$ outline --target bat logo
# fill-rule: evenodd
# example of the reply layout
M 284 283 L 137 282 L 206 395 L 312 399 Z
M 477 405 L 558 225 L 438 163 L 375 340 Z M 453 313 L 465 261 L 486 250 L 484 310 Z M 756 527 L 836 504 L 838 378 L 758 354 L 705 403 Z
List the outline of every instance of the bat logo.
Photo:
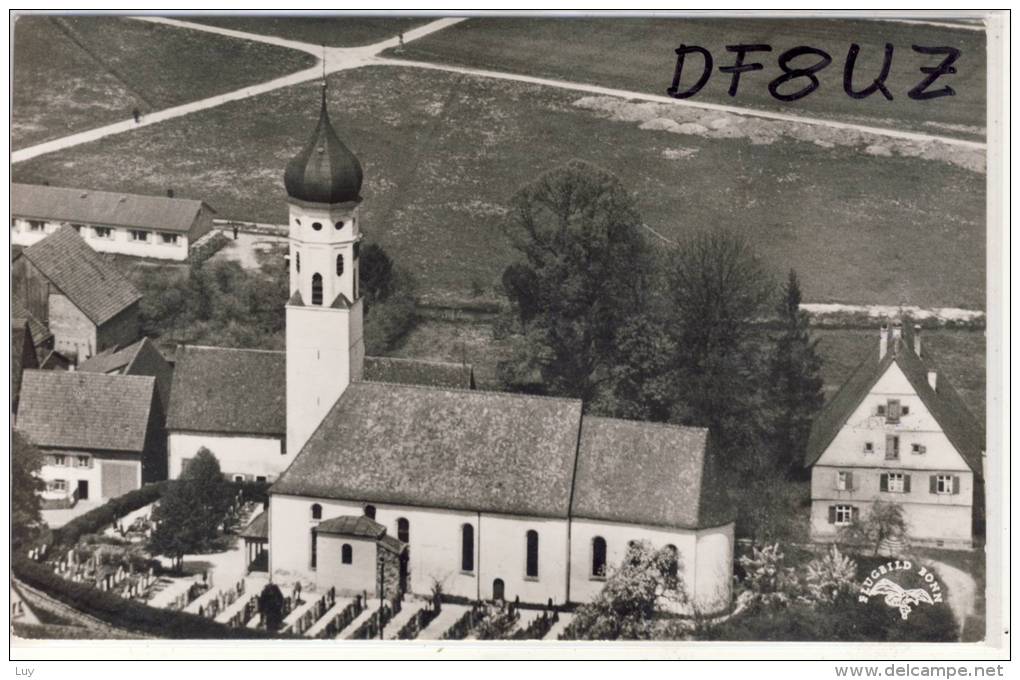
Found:
M 886 578 L 881 578 L 872 588 L 869 593 L 870 596 L 884 596 L 885 605 L 899 609 L 902 619 L 907 620 L 914 606 L 920 603 L 936 604 L 927 590 L 921 588 L 905 589 L 896 583 Z

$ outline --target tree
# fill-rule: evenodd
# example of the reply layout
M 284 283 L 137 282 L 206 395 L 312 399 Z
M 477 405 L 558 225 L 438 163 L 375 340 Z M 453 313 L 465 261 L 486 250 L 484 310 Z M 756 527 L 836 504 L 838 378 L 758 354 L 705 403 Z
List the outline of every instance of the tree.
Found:
M 865 519 L 856 519 L 850 524 L 840 528 L 839 537 L 842 542 L 849 545 L 865 546 L 873 549 L 873 554 L 877 555 L 882 542 L 887 539 L 904 538 L 907 534 L 907 526 L 903 514 L 903 507 L 897 503 L 881 501 L 875 501 Z
M 655 635 L 655 620 L 658 615 L 686 602 L 677 554 L 670 546 L 656 551 L 646 540 L 632 544 L 624 561 L 609 577 L 600 593 L 590 602 L 578 607 L 573 620 L 565 631 L 565 638 L 572 639 L 605 640 L 628 639 L 652 639 Z
M 511 361 L 519 366 L 505 372 L 510 375 L 530 375 L 537 370 L 549 393 L 592 401 L 607 382 L 614 357 L 615 332 L 625 320 L 641 312 L 652 267 L 651 253 L 644 239 L 634 199 L 613 174 L 582 161 L 572 161 L 537 178 L 514 194 L 504 231 L 521 258 L 504 272 L 502 281 L 521 340 Z
M 42 525 L 39 494 L 45 487 L 39 475 L 42 465 L 42 454 L 22 432 L 13 429 L 12 435 L 11 470 L 11 503 L 12 543 L 15 548 L 27 545 L 37 536 Z
M 384 301 L 389 298 L 396 285 L 393 261 L 382 247 L 373 243 L 368 243 L 361 249 L 359 266 L 360 284 L 362 294 L 365 300 L 365 311 L 376 302 Z
M 278 631 L 282 624 L 284 618 L 283 613 L 285 598 L 279 587 L 273 583 L 267 583 L 260 593 L 258 601 L 258 609 L 267 630 L 273 632 Z
M 810 339 L 808 314 L 800 309 L 801 291 L 796 271 L 790 270 L 784 294 L 777 307 L 780 329 L 771 346 L 767 385 L 773 419 L 770 425 L 771 442 L 779 465 L 789 475 L 803 474 L 803 458 L 812 423 L 823 403 L 822 380 L 820 372 L 822 362 L 816 351 L 817 340 Z
M 217 460 L 209 450 L 203 446 L 190 461 L 178 480 L 169 487 L 152 514 L 157 526 L 150 538 L 148 547 L 153 554 L 165 554 L 173 560 L 174 570 L 182 570 L 184 554 L 201 552 L 208 549 L 216 538 L 232 499 L 228 484 L 223 477 Z

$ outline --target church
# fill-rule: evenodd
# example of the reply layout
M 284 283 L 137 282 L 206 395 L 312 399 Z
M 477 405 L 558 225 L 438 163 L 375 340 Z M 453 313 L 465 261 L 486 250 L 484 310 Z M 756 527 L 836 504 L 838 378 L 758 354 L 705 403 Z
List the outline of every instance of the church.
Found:
M 404 592 L 428 594 L 437 588 L 452 597 L 560 604 L 583 602 L 595 597 L 632 542 L 644 540 L 677 553 L 688 596 L 701 612 L 719 612 L 730 604 L 734 534 L 733 511 L 713 459 L 710 435 L 706 429 L 587 416 L 579 400 L 484 391 L 442 384 L 409 384 L 366 376 L 362 297 L 358 285 L 363 171 L 360 162 L 337 135 L 328 117 L 325 86 L 318 122 L 309 142 L 287 165 L 284 179 L 288 198 L 290 290 L 286 308 L 285 393 L 285 446 L 288 464 L 273 481 L 267 515 L 257 520 L 268 544 L 270 577 L 281 583 L 302 582 L 343 592 L 373 591 L 385 562 L 399 572 L 395 578 Z

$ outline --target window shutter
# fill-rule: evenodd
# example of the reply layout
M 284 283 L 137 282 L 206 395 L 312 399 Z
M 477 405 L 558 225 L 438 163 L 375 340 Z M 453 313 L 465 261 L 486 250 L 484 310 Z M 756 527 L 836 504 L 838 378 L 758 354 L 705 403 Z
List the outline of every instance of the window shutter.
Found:
M 929 478 L 929 489 L 931 494 L 937 494 L 937 476 L 932 474 Z
M 906 493 L 910 493 L 911 489 L 911 476 L 908 474 L 904 476 L 904 480 L 903 491 Z
M 960 492 L 960 476 L 953 476 L 952 489 L 952 493 L 957 496 Z
M 828 508 L 828 523 L 834 524 L 836 520 L 836 507 L 831 505 Z
M 886 448 L 885 455 L 887 459 L 898 458 L 897 441 L 897 437 L 894 435 L 886 435 Z
M 853 472 L 847 472 L 846 479 L 846 488 L 848 491 L 852 491 L 854 487 L 853 486 Z
M 900 416 L 900 404 L 899 400 L 889 400 L 887 406 L 887 418 L 894 421 L 899 420 Z
M 834 471 L 834 488 L 835 490 L 839 490 L 840 471 Z
M 888 474 L 882 473 L 880 476 L 880 491 L 884 492 L 888 491 Z
M 859 518 L 859 508 L 855 506 L 852 506 L 851 511 L 851 522 L 856 523 Z

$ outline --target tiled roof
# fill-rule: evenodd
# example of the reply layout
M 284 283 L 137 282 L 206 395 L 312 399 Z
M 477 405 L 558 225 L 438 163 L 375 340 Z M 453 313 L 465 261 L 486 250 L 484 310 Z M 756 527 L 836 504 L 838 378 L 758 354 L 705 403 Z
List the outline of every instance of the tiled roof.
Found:
M 474 385 L 472 365 L 387 357 L 365 357 L 363 376 L 364 381 L 466 389 L 472 389 Z
M 719 526 L 734 519 L 726 501 L 726 489 L 715 472 L 709 454 L 708 429 L 585 416 L 582 424 L 571 516 L 580 518 L 686 528 Z
M 256 540 L 268 540 L 268 512 L 264 511 L 258 514 L 240 533 L 240 537 Z
M 100 325 L 118 314 L 141 298 L 141 294 L 127 278 L 111 264 L 102 259 L 78 234 L 71 226 L 62 228 L 24 250 L 22 254 L 77 307 L 95 324 Z
M 11 187 L 11 214 L 18 217 L 40 219 L 63 222 L 123 227 L 137 227 L 184 233 L 189 232 L 205 203 L 199 200 L 121 193 L 14 183 Z
M 146 337 L 122 348 L 111 348 L 81 363 L 78 367 L 79 371 L 102 373 L 118 373 L 128 375 L 149 375 L 157 378 L 157 388 L 163 413 L 166 413 L 169 406 L 173 369 L 160 352 L 153 341 Z
M 885 356 L 879 359 L 877 348 L 870 352 L 823 409 L 814 422 L 806 450 L 805 467 L 813 465 L 824 452 L 861 402 L 894 362 L 898 365 L 919 397 L 972 470 L 978 474 L 982 473 L 982 454 L 985 445 L 983 427 L 968 409 L 943 372 L 938 370 L 930 356 L 918 357 L 913 350 L 910 331 L 904 330 L 903 338 L 895 341 L 890 340 Z M 929 367 L 937 372 L 936 388 L 932 389 L 927 378 Z
M 274 493 L 552 517 L 567 517 L 581 413 L 581 401 L 511 394 L 361 382 L 349 386 L 291 465 L 270 490 Z
M 149 376 L 132 376 L 45 370 L 26 370 L 23 377 L 17 426 L 38 446 L 134 452 L 143 452 L 156 379 Z
M 177 350 L 167 423 L 168 430 L 228 433 L 274 436 L 283 436 L 286 432 L 286 376 L 285 353 L 281 351 L 256 350 L 193 346 L 181 346 Z
M 328 534 L 371 539 L 378 539 L 385 535 L 386 529 L 383 525 L 365 516 L 341 516 L 320 522 L 316 528 L 318 533 Z

